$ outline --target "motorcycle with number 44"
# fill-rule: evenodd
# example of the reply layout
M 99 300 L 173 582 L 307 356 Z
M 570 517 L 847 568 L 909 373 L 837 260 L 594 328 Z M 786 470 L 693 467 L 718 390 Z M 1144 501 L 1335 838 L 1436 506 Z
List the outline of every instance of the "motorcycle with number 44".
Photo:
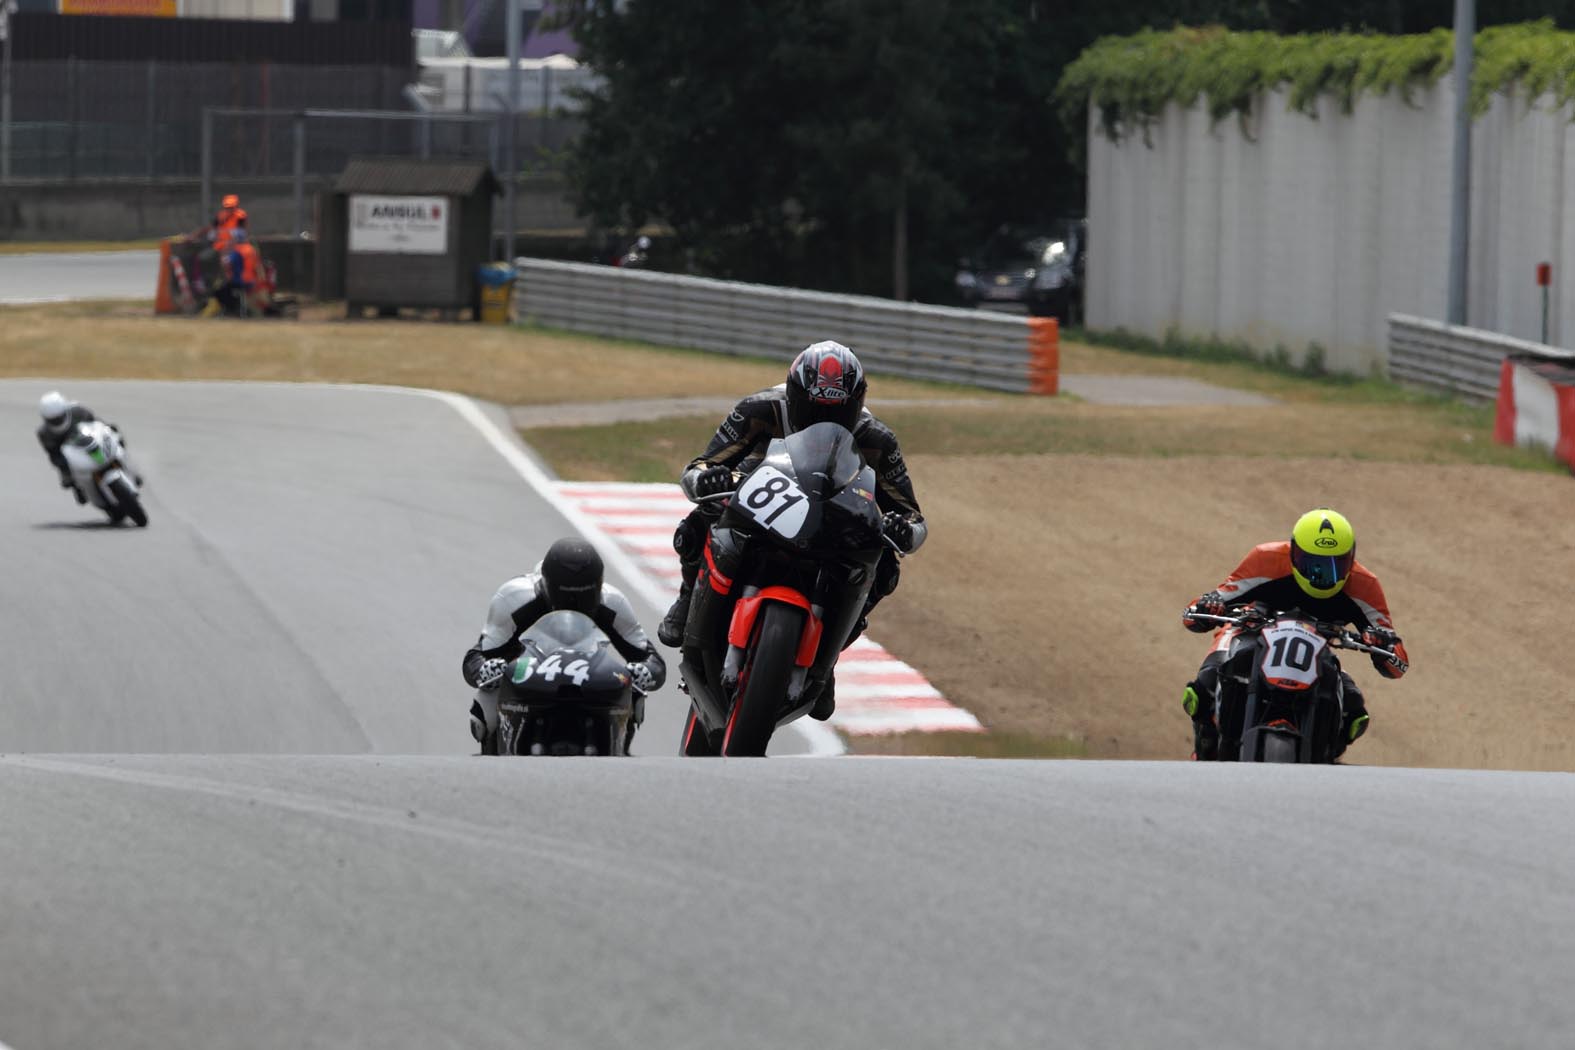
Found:
M 1393 650 L 1367 644 L 1346 624 L 1321 622 L 1295 609 L 1277 613 L 1255 604 L 1231 615 L 1205 614 L 1190 606 L 1185 615 L 1196 622 L 1216 624 L 1227 629 L 1227 656 L 1220 668 L 1220 694 L 1215 700 L 1215 719 L 1220 735 L 1219 760 L 1251 762 L 1330 763 L 1336 756 L 1335 742 L 1343 724 L 1343 685 L 1337 648 L 1399 659 Z
M 624 660 L 588 615 L 572 610 L 557 610 L 542 617 L 519 637 L 525 652 L 505 666 L 500 677 L 481 686 L 498 689 L 498 728 L 495 738 L 483 743 L 483 754 L 534 756 L 625 756 L 635 728 L 643 718 L 644 693 L 635 686 Z
M 737 490 L 698 500 L 725 503 L 720 517 L 708 534 L 682 646 L 680 673 L 692 706 L 683 733 L 682 754 L 693 756 L 763 756 L 775 729 L 808 713 L 829 677 L 869 595 L 878 562 L 886 546 L 902 553 L 885 534 L 876 500 L 876 474 L 862 459 L 851 431 L 833 422 L 821 422 L 770 443 L 761 462 L 738 480 Z
M 117 429 L 101 421 L 78 423 L 59 449 L 67 464 L 72 481 L 77 491 L 96 507 L 105 512 L 112 523 L 118 524 L 128 518 L 140 528 L 148 525 L 148 517 L 141 503 L 139 481 L 126 466 L 123 443 Z

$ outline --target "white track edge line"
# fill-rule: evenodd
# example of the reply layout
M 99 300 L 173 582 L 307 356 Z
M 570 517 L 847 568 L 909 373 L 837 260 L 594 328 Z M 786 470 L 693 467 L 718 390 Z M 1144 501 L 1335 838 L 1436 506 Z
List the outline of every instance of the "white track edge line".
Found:
M 413 388 L 402 388 L 411 393 L 433 398 L 447 403 L 488 441 L 532 488 L 561 514 L 596 547 L 606 561 L 653 606 L 660 608 L 671 601 L 592 519 L 557 491 L 555 483 L 488 417 L 472 399 L 448 392 Z M 835 731 L 821 723 L 802 719 L 787 727 L 803 736 L 813 755 L 826 757 L 846 754 L 846 747 Z

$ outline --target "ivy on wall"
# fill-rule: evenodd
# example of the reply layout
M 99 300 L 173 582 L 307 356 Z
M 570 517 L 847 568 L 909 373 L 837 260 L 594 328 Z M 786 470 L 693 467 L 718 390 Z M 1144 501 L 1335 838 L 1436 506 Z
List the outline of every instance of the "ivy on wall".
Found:
M 1200 101 L 1215 123 L 1232 115 L 1246 117 L 1263 94 L 1284 87 L 1290 108 L 1316 118 L 1320 100 L 1331 100 L 1342 112 L 1349 113 L 1359 95 L 1397 92 L 1406 101 L 1447 74 L 1453 65 L 1453 32 L 1443 29 L 1416 35 L 1325 33 L 1297 35 L 1182 27 L 1166 31 L 1147 30 L 1130 36 L 1100 38 L 1065 70 L 1053 98 L 1061 116 L 1079 140 L 1091 106 L 1096 109 L 1104 135 L 1114 140 L 1146 131 L 1172 102 L 1188 109 Z M 1551 95 L 1560 107 L 1575 99 L 1575 32 L 1558 31 L 1550 20 L 1486 28 L 1478 34 L 1471 97 L 1475 112 L 1485 112 L 1496 93 L 1517 86 L 1529 100 Z

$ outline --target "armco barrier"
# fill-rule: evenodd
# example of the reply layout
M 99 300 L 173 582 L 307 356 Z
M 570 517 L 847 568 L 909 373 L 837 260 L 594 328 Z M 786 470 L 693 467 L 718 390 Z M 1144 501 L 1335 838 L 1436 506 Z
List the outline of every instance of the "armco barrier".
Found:
M 1503 362 L 1509 354 L 1560 356 L 1561 352 L 1539 344 L 1490 332 L 1392 313 L 1388 318 L 1388 357 L 1390 378 L 1405 384 L 1457 395 L 1479 401 L 1492 401 L 1497 399 Z
M 1058 382 L 1058 330 L 1054 322 L 990 312 L 931 306 L 617 268 L 523 258 L 517 260 L 516 315 L 523 321 L 599 335 L 736 355 L 788 354 L 818 340 L 833 339 L 850 345 L 874 372 L 1017 392 L 1055 394 Z

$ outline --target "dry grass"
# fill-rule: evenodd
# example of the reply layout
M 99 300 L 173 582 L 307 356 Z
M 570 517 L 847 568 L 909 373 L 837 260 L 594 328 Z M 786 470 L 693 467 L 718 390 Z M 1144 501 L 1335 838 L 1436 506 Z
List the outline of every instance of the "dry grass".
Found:
M 0 242 L 0 255 L 79 253 L 92 252 L 106 252 L 157 249 L 161 241 L 155 240 L 137 240 L 133 241 L 92 241 Z
M 1478 410 L 1429 404 L 1350 405 L 1310 402 L 1227 410 L 1204 406 L 1145 408 L 1105 406 L 1055 399 L 1019 398 L 987 407 L 936 405 L 932 407 L 900 406 L 885 412 L 874 398 L 870 406 L 900 435 L 906 455 L 1033 455 L 1079 453 L 1166 457 L 1228 456 L 1305 457 L 1313 453 L 1333 461 L 1375 461 L 1420 463 L 1483 463 L 1546 470 L 1558 469 L 1546 455 L 1493 443 L 1488 415 Z M 564 476 L 587 480 L 671 480 L 713 431 L 716 419 L 700 418 L 589 427 L 532 429 L 523 434 Z
M 0 375 L 64 378 L 121 378 L 288 381 L 387 384 L 446 389 L 505 404 L 533 404 L 675 396 L 732 396 L 776 383 L 796 348 L 783 347 L 776 360 L 732 357 L 620 343 L 540 330 L 432 322 L 329 320 L 325 311 L 298 322 L 206 320 L 152 317 L 145 304 L 71 304 L 0 308 Z M 878 380 L 888 395 L 916 398 L 955 397 L 957 389 L 887 377 Z
M 1083 742 L 1090 757 L 1185 758 L 1191 731 L 1179 705 L 1180 690 L 1207 650 L 1207 639 L 1187 633 L 1178 622 L 1184 604 L 1220 581 L 1253 544 L 1279 537 L 1309 505 L 1328 503 L 1345 510 L 1359 529 L 1361 560 L 1381 578 L 1414 667 L 1403 681 L 1382 680 L 1359 658 L 1344 661 L 1368 694 L 1374 729 L 1349 755 L 1357 763 L 1575 770 L 1575 739 L 1565 730 L 1575 711 L 1562 654 L 1569 635 L 1567 585 L 1556 570 L 1575 553 L 1575 485 L 1562 478 L 1495 468 L 1221 458 L 1173 460 L 1067 454 L 1037 457 L 913 457 L 912 468 L 927 494 L 932 539 L 905 567 L 902 588 L 880 610 L 872 634 L 900 657 L 923 668 L 941 690 L 1002 732 Z

